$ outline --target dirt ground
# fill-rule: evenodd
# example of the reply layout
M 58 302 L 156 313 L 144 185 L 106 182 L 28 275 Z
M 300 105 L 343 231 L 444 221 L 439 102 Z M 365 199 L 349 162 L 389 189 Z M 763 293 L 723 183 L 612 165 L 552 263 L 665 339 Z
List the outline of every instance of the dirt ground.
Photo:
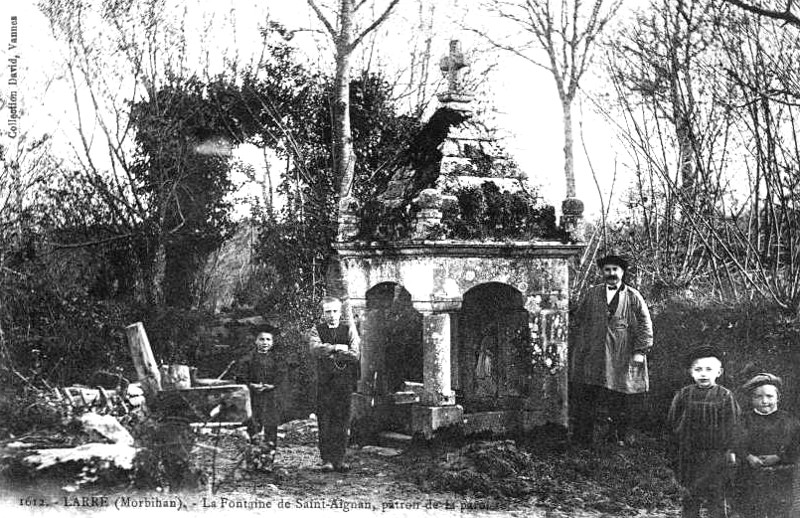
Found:
M 288 509 L 294 513 L 313 514 L 325 510 L 327 515 L 333 512 L 350 512 L 402 516 L 483 516 L 487 514 L 500 517 L 525 516 L 541 517 L 678 516 L 677 510 L 662 511 L 625 509 L 623 513 L 581 509 L 572 504 L 563 508 L 551 501 L 542 505 L 538 496 L 509 496 L 502 490 L 465 491 L 463 483 L 454 484 L 457 492 L 444 489 L 448 484 L 445 475 L 470 470 L 464 451 L 474 451 L 475 447 L 460 445 L 439 445 L 432 447 L 387 448 L 371 446 L 350 448 L 348 455 L 351 471 L 344 473 L 322 473 L 316 443 L 316 426 L 313 420 L 292 422 L 279 428 L 279 445 L 274 474 L 254 473 L 240 467 L 232 471 L 241 459 L 240 450 L 243 439 L 235 434 L 224 436 L 209 434 L 201 442 L 205 445 L 215 444 L 219 451 L 215 461 L 206 457 L 205 464 L 211 462 L 219 468 L 208 484 L 214 486 L 213 494 L 218 504 L 231 505 L 230 501 L 248 502 L 257 499 L 288 502 Z M 512 441 L 483 441 L 485 446 L 515 449 Z M 600 495 L 592 496 L 592 487 L 585 487 L 578 500 L 603 499 Z M 504 484 L 502 475 L 495 481 L 500 485 Z M 514 473 L 500 473 L 508 477 Z
M 469 443 L 402 447 L 352 447 L 347 454 L 352 469 L 346 473 L 325 473 L 320 470 L 314 419 L 289 422 L 279 429 L 278 455 L 273 473 L 256 472 L 247 468 L 244 458 L 248 442 L 241 430 L 200 430 L 194 452 L 198 463 L 207 477 L 204 489 L 194 492 L 174 492 L 165 487 L 147 491 L 135 490 L 130 482 L 85 484 L 76 490 L 74 482 L 63 477 L 45 477 L 4 490 L 2 504 L 14 516 L 106 514 L 142 516 L 142 512 L 162 514 L 179 507 L 193 515 L 222 512 L 226 515 L 252 512 L 301 516 L 329 516 L 333 514 L 397 516 L 436 516 L 565 517 L 592 518 L 619 516 L 677 517 L 677 509 L 667 500 L 639 509 L 624 502 L 615 489 L 628 493 L 630 489 L 612 487 L 617 483 L 608 473 L 625 473 L 627 465 L 658 464 L 658 457 L 649 456 L 652 448 L 647 444 L 631 447 L 609 446 L 597 451 L 530 452 L 508 440 L 488 440 Z M 645 483 L 634 482 L 639 492 L 664 493 L 662 486 L 645 487 Z

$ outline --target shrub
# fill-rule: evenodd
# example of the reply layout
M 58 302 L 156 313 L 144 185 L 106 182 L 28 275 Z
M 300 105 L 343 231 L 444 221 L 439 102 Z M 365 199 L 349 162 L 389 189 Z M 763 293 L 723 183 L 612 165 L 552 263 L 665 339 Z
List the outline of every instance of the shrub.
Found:
M 493 182 L 485 182 L 480 186 L 467 186 L 456 190 L 457 205 L 443 208 L 441 228 L 433 230 L 430 238 L 439 239 L 488 240 L 518 239 L 523 240 L 544 239 L 561 239 L 563 235 L 557 226 L 554 206 L 542 205 L 536 196 L 523 191 L 513 192 L 502 190 Z M 412 227 L 414 213 L 405 207 L 387 207 L 377 199 L 366 203 L 361 212 L 361 224 L 359 238 L 367 240 L 399 240 L 408 238 Z

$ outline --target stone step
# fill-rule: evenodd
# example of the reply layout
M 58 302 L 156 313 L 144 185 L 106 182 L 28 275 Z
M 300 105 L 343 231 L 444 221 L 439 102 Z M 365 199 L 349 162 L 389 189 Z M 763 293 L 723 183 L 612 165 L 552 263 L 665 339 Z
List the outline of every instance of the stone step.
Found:
M 519 427 L 519 416 L 516 412 L 510 411 L 487 411 L 485 412 L 470 413 L 463 416 L 463 427 L 464 433 L 468 435 L 485 432 L 490 432 L 494 434 L 503 434 L 515 432 Z
M 397 405 L 418 403 L 421 400 L 418 394 L 412 391 L 403 391 L 401 392 L 396 392 L 390 395 L 391 400 L 393 404 Z
M 409 447 L 412 442 L 412 437 L 406 434 L 395 432 L 387 431 L 385 432 L 381 432 L 378 436 L 378 444 L 384 447 L 404 449 Z
M 424 391 L 424 387 L 423 383 L 419 382 L 408 381 L 404 381 L 401 391 L 406 392 L 413 392 L 421 396 Z

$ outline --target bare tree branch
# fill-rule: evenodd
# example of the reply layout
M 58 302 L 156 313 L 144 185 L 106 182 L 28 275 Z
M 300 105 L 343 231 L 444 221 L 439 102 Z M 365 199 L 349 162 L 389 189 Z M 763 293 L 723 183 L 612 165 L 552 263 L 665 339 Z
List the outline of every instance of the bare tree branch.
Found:
M 350 45 L 350 49 L 353 50 L 355 49 L 364 37 L 377 27 L 383 23 L 390 14 L 394 7 L 398 4 L 399 0 L 392 0 L 391 2 L 380 16 L 376 19 L 363 31 L 353 41 Z
M 778 20 L 782 20 L 795 26 L 800 27 L 800 16 L 792 12 L 795 2 L 794 0 L 786 0 L 786 4 L 784 10 L 770 9 L 764 8 L 742 0 L 725 0 L 725 2 L 742 9 L 750 13 Z
M 313 0 L 307 0 L 308 5 L 313 9 L 315 13 L 326 29 L 332 38 L 335 40 L 337 36 L 337 32 L 332 25 L 327 19 L 320 9 Z
M 549 72 L 554 72 L 551 67 L 541 63 L 512 45 L 503 44 L 495 40 L 485 32 L 474 28 L 467 28 L 467 30 L 475 33 L 484 38 L 493 46 L 498 49 L 510 52 L 527 61 L 535 66 L 539 67 Z
M 564 123 L 564 175 L 566 186 L 566 197 L 571 198 L 576 196 L 574 161 L 574 142 L 572 116 L 572 105 L 580 86 L 580 82 L 590 63 L 594 42 L 621 5 L 621 0 L 591 0 L 587 6 L 580 0 L 485 0 L 484 4 L 488 10 L 502 19 L 509 21 L 531 35 L 539 50 L 546 54 L 548 65 L 531 55 L 524 46 L 507 44 L 481 30 L 471 29 L 495 47 L 512 53 L 539 67 L 549 71 L 554 81 L 561 105 Z

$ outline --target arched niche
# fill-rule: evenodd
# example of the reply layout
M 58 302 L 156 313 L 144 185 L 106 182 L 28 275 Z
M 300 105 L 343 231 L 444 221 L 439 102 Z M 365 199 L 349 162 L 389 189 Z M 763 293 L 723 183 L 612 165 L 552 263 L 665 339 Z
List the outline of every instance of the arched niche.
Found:
M 387 394 L 401 390 L 404 381 L 423 383 L 423 316 L 413 308 L 411 295 L 402 285 L 392 282 L 383 282 L 372 287 L 366 293 L 366 314 L 369 319 L 370 341 L 363 346 L 372 348 L 367 355 L 373 359 L 372 368 L 368 374 L 371 379 L 365 381 L 372 384 L 377 394 Z
M 472 287 L 464 294 L 462 307 L 458 319 L 458 374 L 454 383 L 458 402 L 464 406 L 465 412 L 514 409 L 519 407 L 527 391 L 531 370 L 526 358 L 526 345 L 530 342 L 529 314 L 524 307 L 524 297 L 520 291 L 509 285 L 497 282 L 489 282 Z

